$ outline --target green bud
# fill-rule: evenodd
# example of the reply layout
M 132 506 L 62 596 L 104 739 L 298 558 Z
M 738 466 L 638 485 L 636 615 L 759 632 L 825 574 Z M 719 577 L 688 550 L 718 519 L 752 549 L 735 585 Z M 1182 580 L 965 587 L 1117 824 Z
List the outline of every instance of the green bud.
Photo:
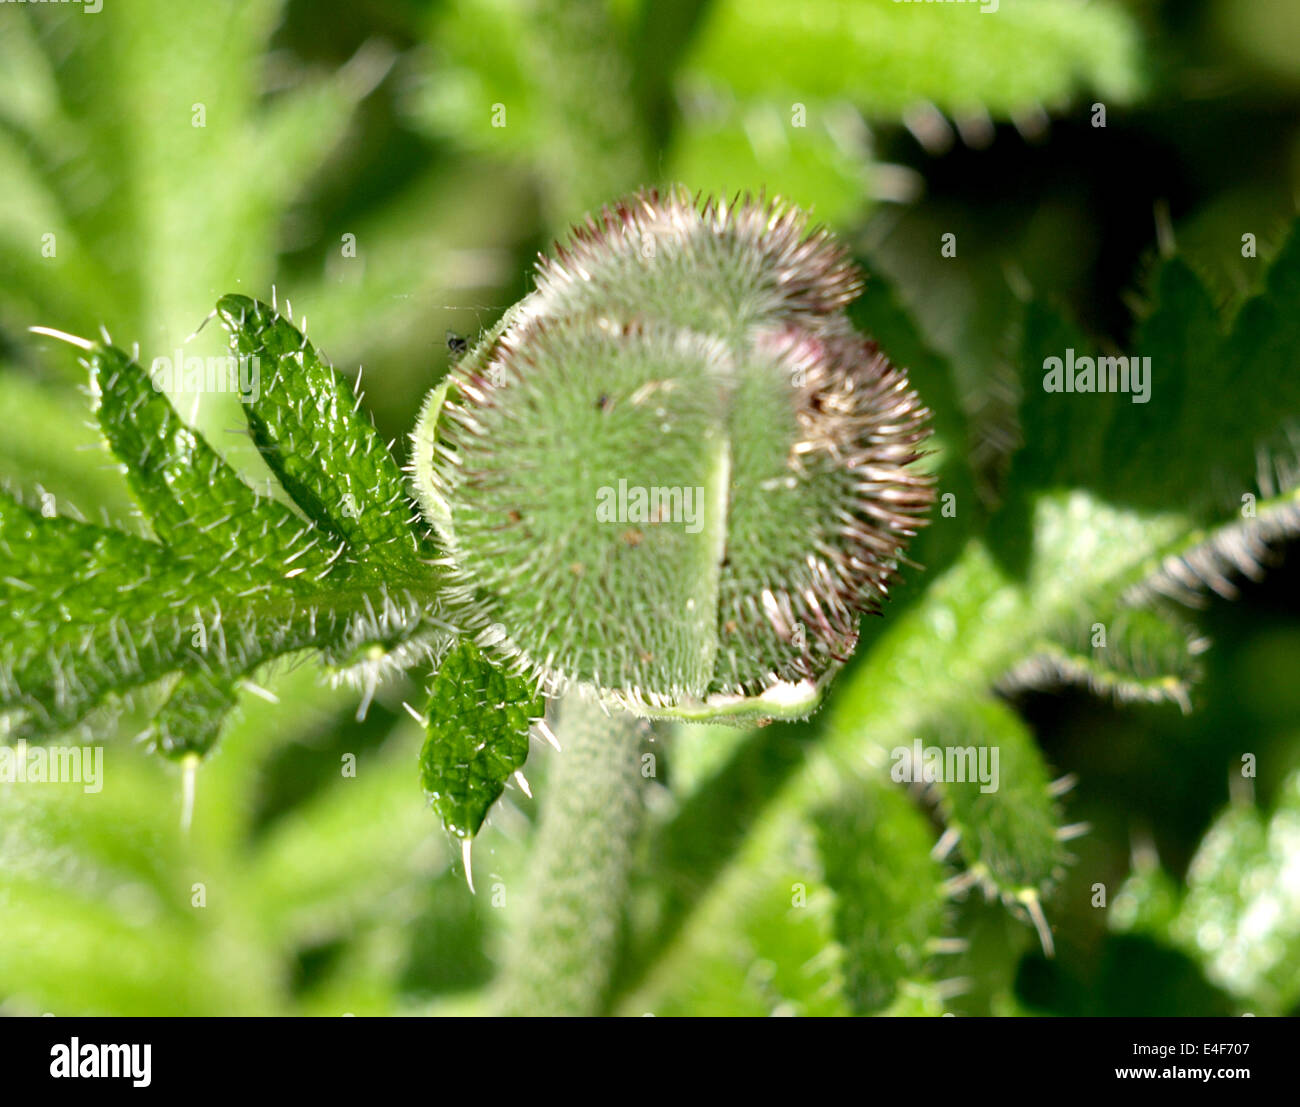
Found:
M 929 477 L 913 469 L 929 418 L 903 372 L 851 327 L 843 308 L 860 290 L 860 273 L 826 230 L 809 230 L 803 212 L 776 201 L 698 202 L 678 190 L 642 193 L 605 209 L 538 265 L 535 287 L 455 368 L 427 402 L 413 437 L 415 480 L 422 508 L 444 542 L 466 628 L 553 691 L 576 680 L 643 714 L 696 718 L 802 716 L 814 710 L 825 682 L 854 650 L 861 614 L 878 610 L 904 549 L 934 498 Z

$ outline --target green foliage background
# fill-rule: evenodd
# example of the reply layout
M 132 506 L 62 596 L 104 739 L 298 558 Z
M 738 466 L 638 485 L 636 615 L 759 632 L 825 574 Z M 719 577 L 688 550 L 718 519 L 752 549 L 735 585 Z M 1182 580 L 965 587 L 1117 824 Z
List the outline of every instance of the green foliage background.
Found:
M 998 11 L 860 0 L 232 2 L 107 1 L 97 15 L 66 5 L 0 5 L 0 473 L 30 503 L 141 532 L 145 526 L 77 388 L 86 376 L 66 349 L 26 331 L 41 324 L 170 357 L 228 292 L 292 303 L 316 342 L 349 374 L 364 362 L 364 403 L 399 455 L 421 399 L 446 369 L 445 331 L 474 337 L 527 289 L 531 255 L 592 206 L 646 182 L 787 195 L 847 236 L 873 279 L 854 316 L 904 366 L 935 413 L 940 491 L 957 497 L 920 540 L 907 581 L 813 722 L 752 730 L 689 726 L 655 736 L 657 764 L 607 1011 L 664 1014 L 1283 1014 L 1300 1002 L 1300 598 L 1286 571 L 1285 540 L 1294 534 L 1300 239 L 1291 228 L 1300 178 L 1300 9 L 1285 0 L 1002 0 Z M 133 742 L 157 707 L 148 692 L 86 724 L 107 749 L 105 791 L 0 785 L 0 1004 L 10 1013 L 472 1013 L 492 1009 L 492 984 L 517 915 L 552 756 L 534 747 L 527 765 L 535 801 L 509 789 L 476 843 L 476 897 L 419 786 L 422 728 L 402 706 L 420 695 L 409 677 L 383 685 L 360 723 L 356 691 L 325 685 L 316 667 L 280 664 L 257 677 L 278 703 L 246 691 L 197 779 L 193 826 L 180 830 L 182 769 Z M 1000 745 L 1005 787 L 996 803 L 953 789 L 915 798 L 887 781 L 887 749 L 913 740 Z M 1068 346 L 1151 354 L 1157 373 L 1149 406 L 1044 395 L 1036 366 Z M 230 396 L 171 397 L 255 488 L 272 476 Z M 1240 494 L 1249 490 L 1274 538 L 1273 572 L 1242 582 Z M 1192 600 L 1161 560 L 1188 555 L 1203 611 L 1151 605 L 1153 582 Z M 1042 896 L 1055 956 L 1031 927 L 1024 892 Z M 1111 627 L 1113 650 L 1100 663 L 1088 640 L 1093 622 Z M 214 325 L 185 346 L 201 356 L 223 347 Z M 962 831 L 954 851 L 935 850 L 946 826 Z M 1049 797 L 1047 783 L 1066 773 L 1078 786 Z

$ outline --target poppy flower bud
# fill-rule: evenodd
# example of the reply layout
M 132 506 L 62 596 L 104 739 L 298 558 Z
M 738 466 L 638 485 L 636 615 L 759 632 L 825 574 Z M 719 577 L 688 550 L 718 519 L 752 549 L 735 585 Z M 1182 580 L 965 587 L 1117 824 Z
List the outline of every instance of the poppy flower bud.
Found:
M 422 508 L 443 541 L 467 629 L 552 689 L 578 681 L 642 714 L 697 718 L 803 716 L 815 709 L 824 682 L 853 652 L 861 614 L 878 609 L 906 546 L 933 500 L 930 478 L 914 469 L 929 417 L 903 372 L 851 327 L 844 310 L 860 288 L 860 274 L 827 230 L 810 230 L 803 212 L 777 201 L 697 202 L 678 190 L 642 193 L 606 208 L 538 264 L 534 290 L 456 365 L 427 401 L 415 434 L 413 468 Z

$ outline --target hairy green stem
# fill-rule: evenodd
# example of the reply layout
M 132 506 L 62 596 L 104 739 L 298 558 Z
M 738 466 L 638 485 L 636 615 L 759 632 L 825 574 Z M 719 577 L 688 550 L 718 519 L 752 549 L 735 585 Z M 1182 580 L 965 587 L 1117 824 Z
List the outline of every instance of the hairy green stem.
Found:
M 547 784 L 547 795 L 529 868 L 529 883 L 502 976 L 501 1004 L 507 1013 L 518 1015 L 592 1015 L 602 1009 L 619 943 L 635 837 L 642 821 L 640 745 L 645 723 L 619 708 L 607 711 L 588 693 L 574 691 L 561 699 L 557 732 L 562 746 Z

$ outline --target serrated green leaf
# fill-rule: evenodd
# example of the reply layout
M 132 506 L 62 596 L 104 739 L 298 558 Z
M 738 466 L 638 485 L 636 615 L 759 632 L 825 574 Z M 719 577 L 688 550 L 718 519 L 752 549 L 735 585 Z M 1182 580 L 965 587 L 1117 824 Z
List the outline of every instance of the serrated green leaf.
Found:
M 34 737 L 69 728 L 113 695 L 125 693 L 173 673 L 189 670 L 231 680 L 286 652 L 351 642 L 367 609 L 366 594 L 313 590 L 293 581 L 247 589 L 237 577 L 235 590 L 206 564 L 171 555 L 164 546 L 131 535 L 58 516 L 48 517 L 0 494 L 0 597 L 3 601 L 4 634 L 0 646 L 0 697 L 12 737 Z M 174 727 L 183 713 L 170 718 Z
M 0 494 L 0 595 L 3 599 L 4 634 L 0 647 L 0 695 L 16 736 L 29 737 L 71 726 L 112 691 L 128 689 L 155 679 L 177 667 L 190 648 L 190 628 L 215 595 L 215 586 L 189 565 L 168 558 L 163 547 L 130 535 L 57 516 L 48 517 Z
M 150 731 L 158 748 L 172 755 L 209 750 L 234 700 L 234 684 L 274 657 L 312 647 L 336 665 L 363 665 L 358 681 L 370 688 L 386 672 L 401 670 L 426 658 L 445 628 L 436 616 L 437 572 L 414 559 L 422 538 L 406 523 L 406 512 L 355 519 L 362 547 L 330 534 L 330 518 L 301 519 L 286 506 L 257 495 L 177 414 L 138 363 L 114 347 L 95 344 L 90 358 L 101 425 L 160 541 L 55 515 L 45 501 L 40 512 L 0 496 L 0 588 L 7 630 L 0 648 L 0 699 L 7 734 L 30 738 L 67 729 L 107 702 L 173 674 L 182 674 Z M 336 432 L 363 436 L 330 443 L 340 455 L 356 450 L 366 461 L 353 472 L 407 507 L 399 470 L 386 451 L 379 452 L 372 427 L 349 411 L 332 424 Z M 318 372 L 294 392 L 306 418 L 334 409 L 341 397 L 331 373 L 312 360 Z M 280 437 L 306 441 L 320 428 L 294 428 L 274 406 Z
M 1267 482 L 1273 477 L 1267 466 L 1259 473 L 1261 456 L 1283 445 L 1278 438 L 1300 411 L 1300 325 L 1295 308 L 1300 282 L 1300 227 L 1293 226 L 1255 295 L 1246 300 L 1233 320 L 1226 320 L 1198 275 L 1179 256 L 1162 263 L 1152 283 L 1153 309 L 1135 333 L 1129 353 L 1151 358 L 1151 400 L 1145 404 L 1119 403 L 1105 442 L 1112 499 L 1121 500 L 1141 495 L 1150 503 L 1185 503 L 1195 508 L 1240 507 L 1240 495 L 1258 476 Z
M 204 558 L 210 567 L 228 577 L 243 576 L 250 585 L 304 572 L 315 576 L 327 570 L 329 554 L 322 540 L 329 538 L 282 504 L 259 495 L 211 448 L 204 437 L 183 422 L 169 401 L 137 361 L 116 348 L 96 344 L 90 356 L 92 393 L 99 425 L 160 541 L 178 555 Z
M 255 443 L 287 491 L 310 518 L 321 520 L 355 550 L 354 559 L 385 558 L 389 573 L 399 569 L 411 575 L 421 576 L 421 560 L 434 556 L 431 547 L 420 537 L 421 525 L 400 470 L 369 418 L 359 413 L 360 399 L 321 357 L 298 329 L 267 305 L 244 296 L 230 295 L 218 302 L 218 315 L 231 336 L 231 348 L 238 356 L 259 359 L 257 396 L 244 406 Z
M 430 689 L 426 740 L 420 759 L 421 780 L 428 797 L 449 832 L 461 838 L 473 838 L 512 774 L 520 769 L 528 756 L 530 725 L 544 714 L 544 700 L 534 685 L 499 668 L 466 639 L 453 648 L 442 663 Z

